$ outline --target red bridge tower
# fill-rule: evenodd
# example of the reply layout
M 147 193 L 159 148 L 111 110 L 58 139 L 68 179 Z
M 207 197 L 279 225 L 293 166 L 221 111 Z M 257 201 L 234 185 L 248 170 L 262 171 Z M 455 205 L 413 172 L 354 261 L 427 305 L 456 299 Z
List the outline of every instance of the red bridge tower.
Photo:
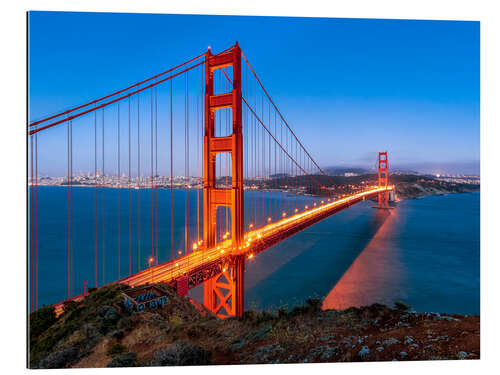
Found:
M 387 152 L 379 152 L 378 163 L 378 186 L 382 186 L 387 187 L 388 185 L 388 165 Z M 388 191 L 378 194 L 378 208 L 388 208 Z
M 243 162 L 241 65 L 241 52 L 238 42 L 229 52 L 213 56 L 209 48 L 205 58 L 205 124 L 204 147 L 204 179 L 203 202 L 203 231 L 204 247 L 210 248 L 216 245 L 217 221 L 217 207 L 228 207 L 231 215 L 231 226 L 230 231 L 234 255 L 231 262 L 224 268 L 222 273 L 210 279 L 204 283 L 204 305 L 210 310 L 220 317 L 241 316 L 244 310 L 244 255 L 238 255 L 238 250 L 244 239 Z M 230 189 L 216 188 L 216 157 L 217 153 L 230 153 L 232 163 L 232 185 Z M 225 108 L 232 108 L 232 135 L 215 137 L 215 111 Z M 225 67 L 232 67 L 233 75 L 231 92 L 214 95 L 214 71 Z

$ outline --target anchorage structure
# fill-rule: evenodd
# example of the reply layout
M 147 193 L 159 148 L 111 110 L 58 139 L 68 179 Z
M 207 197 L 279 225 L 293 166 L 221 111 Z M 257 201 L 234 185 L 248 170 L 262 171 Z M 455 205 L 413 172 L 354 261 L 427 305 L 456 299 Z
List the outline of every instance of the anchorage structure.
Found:
M 387 152 L 379 152 L 378 163 L 378 187 L 388 187 L 388 165 Z M 386 190 L 378 194 L 378 208 L 388 208 L 388 191 Z
M 241 63 L 241 50 L 237 43 L 230 52 L 213 56 L 209 49 L 205 58 L 205 120 L 204 153 L 203 233 L 204 246 L 211 248 L 216 245 L 217 221 L 217 207 L 228 207 L 231 215 L 230 235 L 232 240 L 232 246 L 237 252 L 243 242 L 244 238 L 243 181 L 242 116 Z M 234 316 L 242 316 L 244 309 L 244 255 L 235 255 L 228 267 L 224 269 L 222 273 L 204 282 L 204 305 L 210 310 L 221 317 Z M 216 157 L 217 153 L 230 153 L 232 163 L 232 185 L 231 189 L 216 188 Z M 232 67 L 233 75 L 231 92 L 214 95 L 214 71 L 225 67 Z M 231 108 L 232 114 L 232 135 L 215 137 L 215 112 L 224 108 Z

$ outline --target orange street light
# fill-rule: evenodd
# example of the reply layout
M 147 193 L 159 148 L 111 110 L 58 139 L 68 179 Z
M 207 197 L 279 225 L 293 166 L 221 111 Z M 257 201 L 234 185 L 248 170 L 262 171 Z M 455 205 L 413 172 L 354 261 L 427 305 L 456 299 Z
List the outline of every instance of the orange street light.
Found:
M 148 260 L 149 267 L 151 268 L 151 283 L 153 283 L 153 269 L 152 265 L 154 261 L 154 258 L 152 257 L 151 256 Z

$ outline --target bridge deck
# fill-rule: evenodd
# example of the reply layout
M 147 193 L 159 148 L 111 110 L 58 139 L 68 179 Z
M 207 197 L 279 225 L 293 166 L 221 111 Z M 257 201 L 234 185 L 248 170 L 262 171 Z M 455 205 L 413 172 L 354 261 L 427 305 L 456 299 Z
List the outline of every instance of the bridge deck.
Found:
M 198 250 L 184 256 L 144 270 L 135 274 L 112 283 L 122 283 L 133 287 L 147 283 L 160 282 L 174 282 L 180 278 L 186 276 L 190 277 L 189 284 L 190 289 L 213 276 L 214 269 L 220 269 L 235 255 L 244 255 L 250 258 L 323 219 L 354 204 L 374 196 L 386 190 L 393 190 L 392 186 L 386 187 L 375 187 L 332 202 L 315 207 L 249 232 L 245 233 L 245 243 L 242 247 L 237 249 L 233 247 L 230 239 L 220 243 L 214 248 Z M 54 305 L 58 314 L 62 312 L 63 305 L 67 300 Z M 68 301 L 79 301 L 84 298 L 82 294 L 74 297 Z M 211 273 L 206 271 L 212 269 Z

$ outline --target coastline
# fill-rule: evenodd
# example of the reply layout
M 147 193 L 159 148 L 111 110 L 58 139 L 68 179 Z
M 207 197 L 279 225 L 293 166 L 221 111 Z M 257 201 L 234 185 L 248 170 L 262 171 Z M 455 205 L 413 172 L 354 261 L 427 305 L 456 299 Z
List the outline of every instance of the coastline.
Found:
M 395 185 L 395 192 L 397 200 L 418 199 L 430 196 L 441 196 L 451 194 L 471 193 L 480 192 L 480 185 L 475 185 L 457 184 L 453 186 L 431 186 L 420 183 L 401 183 Z

